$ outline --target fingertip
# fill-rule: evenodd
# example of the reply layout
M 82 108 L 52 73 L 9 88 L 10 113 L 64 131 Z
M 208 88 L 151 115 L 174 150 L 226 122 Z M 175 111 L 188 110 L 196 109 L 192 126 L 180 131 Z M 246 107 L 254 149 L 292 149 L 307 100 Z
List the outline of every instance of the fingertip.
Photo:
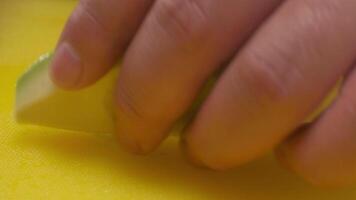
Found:
M 310 155 L 304 151 L 305 147 L 303 143 L 295 144 L 295 138 L 288 139 L 276 148 L 275 153 L 277 159 L 281 166 L 300 177 L 305 181 L 315 187 L 320 188 L 330 189 L 343 187 L 351 184 L 340 177 L 336 176 L 337 172 L 330 171 L 323 169 L 328 167 L 326 166 L 322 168 L 323 164 L 319 161 L 315 159 L 310 161 Z M 303 150 L 297 150 L 301 148 Z
M 185 136 L 182 136 L 180 140 L 180 147 L 182 154 L 183 152 L 184 157 L 188 162 L 197 167 L 202 168 L 207 168 L 204 163 L 201 160 L 200 161 L 196 155 L 194 155 L 187 145 L 187 142 Z
M 78 85 L 80 81 L 83 72 L 83 68 L 81 60 L 79 55 L 73 47 L 72 45 L 66 42 L 62 42 L 58 47 L 54 54 L 50 67 L 50 75 L 53 82 L 59 87 L 66 89 L 75 89 Z
M 308 163 L 305 156 L 303 160 L 303 158 L 302 154 L 297 152 L 296 148 L 292 146 L 292 141 L 296 139 L 294 139 L 288 138 L 288 139 L 279 145 L 275 150 L 275 154 L 276 158 L 280 165 L 289 171 L 297 175 L 310 184 L 317 187 L 321 187 L 326 184 L 324 182 L 313 176 L 309 173 L 308 167 Z
M 156 149 L 156 145 L 153 145 L 144 140 L 139 137 L 138 137 L 133 133 L 128 132 L 128 131 L 121 128 L 118 128 L 117 130 L 118 134 L 117 135 L 118 141 L 122 149 L 127 152 L 132 154 L 139 155 L 146 155 L 152 152 Z
M 232 168 L 237 165 L 233 164 L 230 159 L 225 157 L 224 155 L 216 154 L 214 156 L 214 153 L 210 152 L 204 148 L 206 144 L 199 143 L 201 144 L 196 144 L 194 143 L 192 138 L 190 138 L 191 134 L 192 133 L 190 133 L 181 138 L 181 148 L 187 160 L 195 166 L 202 168 L 204 168 L 219 171 L 224 171 L 228 170 Z M 215 147 L 210 147 L 213 148 Z
M 92 0 L 87 0 L 83 1 L 79 1 L 65 25 L 58 43 L 57 48 L 52 61 L 50 73 L 51 78 L 56 85 L 64 89 L 80 89 L 91 85 L 104 76 L 115 64 L 123 54 L 133 38 L 140 25 L 151 5 L 151 0 L 146 0 L 141 2 L 126 0 L 119 1 L 115 0 L 100 1 Z
M 296 146 L 297 147 L 301 145 L 300 140 L 301 136 L 307 129 L 310 125 L 311 124 L 304 124 L 299 127 L 298 127 L 296 131 L 290 135 L 287 139 L 282 142 L 275 148 L 274 152 L 277 160 L 280 164 L 280 165 L 286 169 L 295 173 L 297 173 L 296 169 L 294 168 L 296 167 L 293 160 L 291 159 L 295 157 L 296 156 L 292 154 L 297 152 Z
M 144 148 L 144 146 L 136 139 L 131 138 L 133 137 L 125 137 L 125 134 L 121 133 L 120 132 L 118 139 L 120 146 L 123 150 L 129 153 L 137 155 L 146 155 L 151 152 L 151 149 Z
M 146 155 L 152 152 L 156 149 L 160 142 L 154 133 L 150 135 L 149 128 L 143 123 L 139 122 L 139 120 L 136 120 L 131 117 L 125 112 L 118 108 L 116 110 L 116 115 L 118 116 L 118 120 L 116 122 L 116 136 L 120 145 L 122 149 L 130 153 L 138 155 Z
M 288 155 L 288 145 L 286 143 L 282 143 L 276 148 L 274 152 L 275 152 L 275 156 L 279 164 L 284 168 L 294 173 L 296 173 L 294 169 L 293 170 L 293 165 L 291 163 L 291 159 L 290 161 L 291 156 Z

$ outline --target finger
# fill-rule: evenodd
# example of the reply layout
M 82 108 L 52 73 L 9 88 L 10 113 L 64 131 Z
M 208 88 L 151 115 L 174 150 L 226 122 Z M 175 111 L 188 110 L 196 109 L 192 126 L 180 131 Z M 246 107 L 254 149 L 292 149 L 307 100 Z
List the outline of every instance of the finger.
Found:
M 51 68 L 51 75 L 53 80 L 57 85 L 68 89 L 72 89 L 84 87 L 93 83 L 107 72 L 115 63 L 126 47 L 136 31 L 150 6 L 153 0 L 108 0 L 104 1 L 96 0 L 81 0 L 73 12 L 66 25 L 56 49 Z
M 356 71 L 354 70 L 345 84 L 337 100 L 331 108 L 314 124 L 310 127 L 296 134 L 285 142 L 278 150 L 278 154 L 281 160 L 285 163 L 292 169 L 314 184 L 324 186 L 338 186 L 351 184 L 356 182 L 356 129 L 356 95 L 355 91 L 356 85 Z
M 256 158 L 271 149 L 297 127 L 317 106 L 343 73 L 348 69 L 353 60 L 356 47 L 355 39 L 356 29 L 354 25 L 356 2 L 345 0 L 336 2 L 331 0 L 294 0 L 285 2 L 273 16 L 256 34 L 244 48 L 224 73 L 197 115 L 195 120 L 187 131 L 185 142 L 191 157 L 212 168 L 223 169 L 239 165 Z
M 279 2 L 279 0 L 254 1 L 211 1 L 189 0 L 158 0 L 155 4 L 135 39 L 127 52 L 119 78 L 117 97 L 118 106 L 117 110 L 119 139 L 129 150 L 139 153 L 144 153 L 153 150 L 165 136 L 172 125 L 184 112 L 192 102 L 203 84 L 212 73 L 232 55 L 254 29 Z

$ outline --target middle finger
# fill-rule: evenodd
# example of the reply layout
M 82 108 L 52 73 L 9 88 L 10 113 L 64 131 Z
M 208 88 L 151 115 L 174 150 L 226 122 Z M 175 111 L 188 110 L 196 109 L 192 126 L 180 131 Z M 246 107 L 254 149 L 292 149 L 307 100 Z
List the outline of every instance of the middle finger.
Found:
M 192 102 L 203 84 L 211 74 L 231 56 L 246 39 L 249 35 L 282 0 L 254 0 L 226 1 L 204 0 L 157 0 L 142 27 L 130 47 L 125 58 L 118 82 L 117 114 L 118 118 L 117 123 L 119 138 L 122 144 L 132 151 L 138 153 L 144 153 L 153 150 L 166 135 L 174 122 L 182 115 Z

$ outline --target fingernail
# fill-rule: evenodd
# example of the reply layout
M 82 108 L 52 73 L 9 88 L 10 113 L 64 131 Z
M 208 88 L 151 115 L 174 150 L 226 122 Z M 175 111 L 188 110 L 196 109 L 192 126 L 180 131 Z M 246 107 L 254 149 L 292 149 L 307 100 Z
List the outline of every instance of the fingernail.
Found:
M 68 43 L 62 43 L 57 49 L 51 63 L 51 77 L 55 84 L 63 88 L 67 88 L 69 89 L 75 87 L 78 83 L 80 79 L 82 72 L 82 64 L 79 56 L 73 47 Z

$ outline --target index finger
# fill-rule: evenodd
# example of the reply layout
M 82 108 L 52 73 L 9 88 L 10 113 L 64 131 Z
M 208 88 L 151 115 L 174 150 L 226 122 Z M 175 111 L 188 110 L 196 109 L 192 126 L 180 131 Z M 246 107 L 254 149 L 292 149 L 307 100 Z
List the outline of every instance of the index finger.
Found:
M 126 47 L 134 35 L 150 6 L 153 0 L 81 0 L 70 17 L 64 29 L 61 37 L 58 43 L 52 63 L 51 70 L 52 79 L 58 86 L 68 89 L 78 89 L 89 85 L 93 83 L 107 72 L 117 61 L 118 57 L 122 55 Z

